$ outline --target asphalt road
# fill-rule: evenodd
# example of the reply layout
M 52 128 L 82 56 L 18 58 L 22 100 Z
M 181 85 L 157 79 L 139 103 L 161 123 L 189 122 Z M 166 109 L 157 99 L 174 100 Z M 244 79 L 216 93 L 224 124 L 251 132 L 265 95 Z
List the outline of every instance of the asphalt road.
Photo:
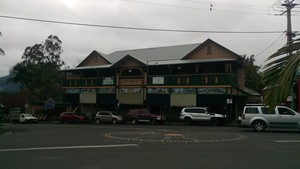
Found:
M 11 132 L 0 135 L 0 169 L 188 169 L 267 169 L 300 169 L 300 131 L 294 130 L 270 130 L 260 133 L 254 132 L 250 129 L 230 127 L 193 126 L 171 125 L 114 125 L 100 125 L 84 124 L 80 125 L 64 124 L 5 124 Z

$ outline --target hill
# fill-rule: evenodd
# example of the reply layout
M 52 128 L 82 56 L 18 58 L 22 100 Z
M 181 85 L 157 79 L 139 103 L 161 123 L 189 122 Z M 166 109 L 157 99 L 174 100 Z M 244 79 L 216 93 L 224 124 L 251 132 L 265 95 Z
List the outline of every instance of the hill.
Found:
M 5 92 L 9 93 L 16 92 L 20 91 L 20 85 L 15 83 L 9 82 L 8 81 L 9 77 L 10 79 L 10 75 L 6 75 L 8 76 L 0 77 L 0 92 Z

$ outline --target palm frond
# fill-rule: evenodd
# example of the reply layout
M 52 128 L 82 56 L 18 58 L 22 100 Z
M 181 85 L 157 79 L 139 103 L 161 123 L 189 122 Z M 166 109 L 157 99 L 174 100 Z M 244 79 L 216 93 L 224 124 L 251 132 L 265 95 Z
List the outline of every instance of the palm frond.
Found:
M 264 102 L 272 107 L 274 107 L 285 99 L 290 95 L 290 91 L 293 86 L 294 79 L 298 68 L 300 65 L 300 39 L 297 39 L 291 44 L 286 45 L 270 56 L 267 60 L 269 63 L 265 65 L 263 73 L 263 80 L 266 85 L 266 89 L 264 95 Z
M 3 51 L 0 47 L 0 55 L 5 55 L 4 49 Z

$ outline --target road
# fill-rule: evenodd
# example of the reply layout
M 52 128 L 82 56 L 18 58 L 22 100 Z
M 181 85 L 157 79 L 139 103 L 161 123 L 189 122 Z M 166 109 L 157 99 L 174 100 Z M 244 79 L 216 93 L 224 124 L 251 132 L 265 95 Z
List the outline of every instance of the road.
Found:
M 79 125 L 65 124 L 5 124 L 11 132 L 0 135 L 0 169 L 7 169 L 107 169 L 197 169 L 201 168 L 206 169 L 218 169 L 222 168 L 229 169 L 300 169 L 300 132 L 295 130 L 270 130 L 260 133 L 254 132 L 250 129 L 231 127 L 194 126 L 172 125 L 105 125 L 83 124 Z

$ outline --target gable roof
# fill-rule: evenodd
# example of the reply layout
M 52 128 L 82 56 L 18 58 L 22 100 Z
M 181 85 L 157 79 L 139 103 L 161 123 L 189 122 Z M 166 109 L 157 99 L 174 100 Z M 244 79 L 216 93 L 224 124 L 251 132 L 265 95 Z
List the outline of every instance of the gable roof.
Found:
M 106 68 L 117 65 L 124 59 L 129 57 L 134 59 L 146 65 L 155 65 L 178 64 L 192 63 L 201 62 L 209 62 L 232 61 L 236 59 L 216 58 L 211 58 L 191 59 L 187 59 L 188 56 L 199 49 L 210 43 L 216 44 L 218 46 L 232 54 L 232 55 L 237 57 L 237 60 L 240 56 L 228 49 L 208 38 L 205 42 L 201 43 L 190 44 L 170 46 L 150 48 L 138 49 L 127 50 L 117 51 L 107 55 L 104 54 L 95 50 L 92 52 L 97 52 L 97 54 L 101 56 L 111 64 L 102 65 L 80 66 L 92 53 L 74 69 L 67 69 L 64 71 L 71 70 L 85 69 L 96 68 Z
M 144 65 L 148 64 L 147 63 L 147 62 L 137 57 L 135 57 L 131 55 L 125 55 L 127 56 L 123 57 L 111 66 L 115 66 L 118 65 L 128 59 L 132 59 L 138 62 L 143 64 Z
M 194 52 L 198 50 L 196 49 L 200 49 L 210 44 L 213 44 L 228 52 L 234 56 L 236 56 L 238 58 L 241 56 L 228 49 L 216 42 L 210 39 L 207 39 L 206 41 L 201 44 L 198 45 L 200 46 L 197 46 L 194 50 L 190 51 L 190 53 L 184 56 L 182 59 L 187 59 L 188 56 Z
M 109 60 L 109 56 L 108 58 L 107 55 L 98 51 L 95 50 L 93 51 L 76 67 L 80 67 L 84 66 L 84 63 L 89 59 L 91 58 L 89 57 L 95 56 L 95 55 L 100 57 L 107 61 L 109 63 L 111 63 L 110 58 Z
M 185 56 L 193 50 L 198 46 L 201 45 L 198 43 L 196 44 L 179 45 L 173 46 L 159 47 L 153 48 L 137 49 L 131 50 L 117 51 L 107 55 L 111 60 L 114 63 L 120 60 L 124 57 L 128 55 L 129 55 L 145 63 L 149 62 L 149 61 L 170 60 L 179 60 L 183 57 Z

